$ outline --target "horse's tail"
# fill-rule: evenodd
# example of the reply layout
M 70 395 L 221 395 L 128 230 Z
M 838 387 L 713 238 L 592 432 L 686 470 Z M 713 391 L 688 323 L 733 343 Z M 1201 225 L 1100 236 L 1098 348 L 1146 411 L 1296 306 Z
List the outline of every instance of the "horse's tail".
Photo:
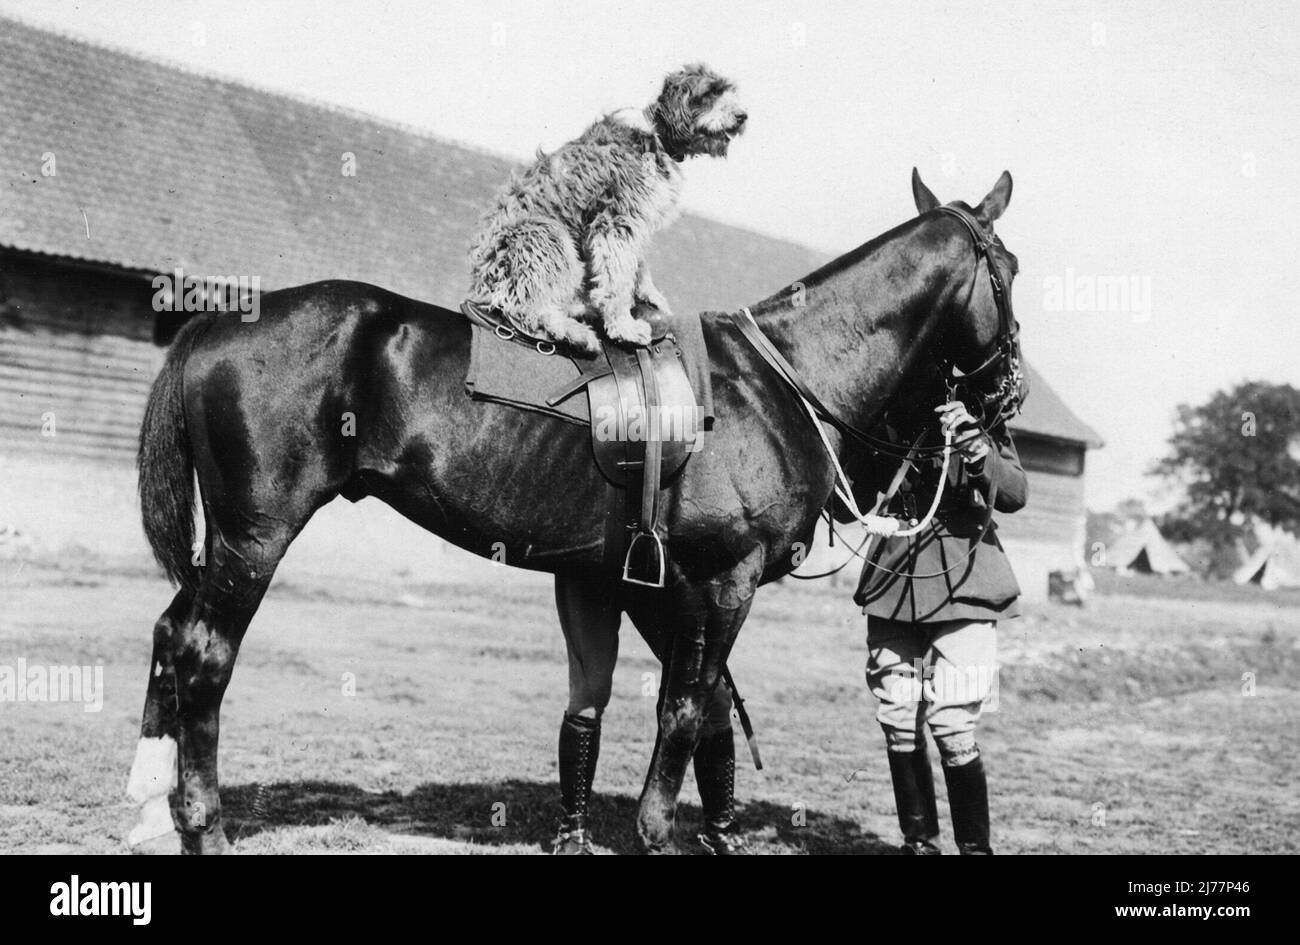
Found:
M 198 571 L 193 562 L 195 492 L 192 451 L 186 427 L 183 394 L 184 367 L 200 333 L 197 318 L 182 328 L 171 345 L 162 368 L 153 385 L 147 403 L 141 430 L 138 457 L 139 485 L 144 530 L 155 557 L 173 583 L 192 590 L 198 586 Z

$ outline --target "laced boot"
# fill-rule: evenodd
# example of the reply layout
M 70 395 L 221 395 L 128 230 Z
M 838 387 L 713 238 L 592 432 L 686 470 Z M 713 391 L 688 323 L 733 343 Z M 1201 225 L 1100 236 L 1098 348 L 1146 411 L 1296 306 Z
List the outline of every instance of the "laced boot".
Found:
M 735 754 L 733 729 L 729 726 L 723 730 L 702 738 L 694 753 L 694 770 L 704 815 L 703 831 L 698 835 L 698 839 L 708 852 L 714 855 L 745 855 L 749 853 L 746 842 L 735 826 L 734 784 L 735 776 Z
M 588 807 L 600 747 L 600 720 L 566 713 L 561 726 L 558 753 L 562 811 L 551 853 L 557 855 L 593 855 L 588 822 Z

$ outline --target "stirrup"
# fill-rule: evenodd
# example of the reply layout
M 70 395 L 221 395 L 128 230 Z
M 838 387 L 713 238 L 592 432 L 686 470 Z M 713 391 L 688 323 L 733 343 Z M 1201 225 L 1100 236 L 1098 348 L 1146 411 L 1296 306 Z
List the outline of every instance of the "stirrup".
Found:
M 655 531 L 639 531 L 631 537 L 625 558 L 622 579 L 629 583 L 662 589 L 665 585 L 665 555 L 662 541 Z M 633 556 L 640 542 L 651 541 L 652 556 L 650 561 L 657 561 L 657 580 L 633 577 L 631 573 Z

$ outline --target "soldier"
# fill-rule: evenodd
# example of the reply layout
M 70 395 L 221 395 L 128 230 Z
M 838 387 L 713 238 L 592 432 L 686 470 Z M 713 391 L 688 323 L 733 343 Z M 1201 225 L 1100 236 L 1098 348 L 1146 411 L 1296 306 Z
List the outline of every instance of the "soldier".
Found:
M 933 776 L 925 735 L 927 725 L 937 745 L 948 790 L 955 842 L 961 854 L 991 854 L 986 772 L 974 731 L 984 703 L 996 681 L 996 621 L 1016 616 L 1020 589 L 991 522 L 990 501 L 997 512 L 1014 513 L 1025 505 L 1028 484 L 1015 447 L 1004 425 L 991 434 L 982 432 L 964 403 L 954 400 L 937 407 L 941 434 L 953 434 L 954 451 L 943 496 L 933 520 L 916 535 L 882 540 L 868 557 L 855 599 L 868 619 L 867 681 L 879 704 L 876 718 L 883 728 L 905 854 L 939 854 L 939 830 Z M 889 511 L 909 515 L 929 507 L 939 483 L 939 460 L 922 463 L 919 471 L 892 500 Z

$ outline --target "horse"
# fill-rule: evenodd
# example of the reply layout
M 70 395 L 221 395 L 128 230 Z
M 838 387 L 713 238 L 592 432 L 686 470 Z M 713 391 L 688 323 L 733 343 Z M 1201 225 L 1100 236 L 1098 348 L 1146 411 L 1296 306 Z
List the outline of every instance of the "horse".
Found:
M 128 793 L 143 806 L 141 827 L 168 817 L 185 853 L 225 853 L 217 768 L 219 712 L 241 642 L 283 555 L 315 511 L 336 498 L 376 497 L 413 522 L 464 549 L 520 567 L 601 581 L 646 638 L 660 641 L 656 654 L 663 663 L 656 739 L 636 815 L 636 835 L 645 852 L 671 852 L 677 800 L 706 709 L 758 588 L 795 570 L 836 483 L 828 444 L 847 463 L 862 452 L 837 426 L 821 434 L 798 398 L 725 312 L 700 315 L 709 356 L 716 425 L 662 498 L 668 575 L 662 590 L 622 583 L 602 565 L 605 485 L 593 461 L 587 431 L 551 418 L 465 395 L 471 328 L 458 313 L 358 282 L 326 281 L 264 295 L 255 323 L 206 312 L 180 329 L 150 392 L 140 437 L 139 484 L 145 533 L 161 566 L 179 589 L 156 623 L 142 726 Z M 909 376 L 937 357 L 961 371 L 991 361 L 1002 338 L 997 267 L 1008 290 L 1016 259 L 990 234 L 1010 199 L 1011 177 L 1005 172 L 979 205 L 941 204 L 912 170 L 916 216 L 748 308 L 757 327 L 847 428 L 871 429 Z M 195 481 L 206 531 L 202 545 L 195 544 Z

